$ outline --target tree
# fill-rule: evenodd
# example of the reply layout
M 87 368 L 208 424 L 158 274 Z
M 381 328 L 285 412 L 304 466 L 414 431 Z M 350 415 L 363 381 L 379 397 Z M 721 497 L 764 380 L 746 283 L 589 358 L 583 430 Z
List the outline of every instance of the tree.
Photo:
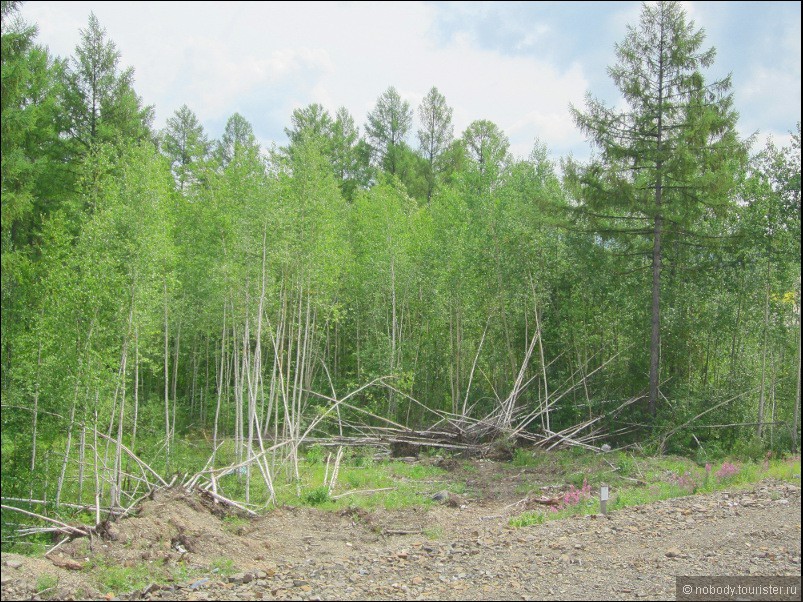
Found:
M 293 147 L 309 137 L 330 140 L 333 134 L 333 121 L 327 110 L 321 105 L 317 103 L 313 103 L 303 108 L 294 110 L 291 117 L 291 128 L 285 128 L 285 132 L 290 140 L 290 152 Z
M 362 158 L 367 154 L 361 151 L 361 145 L 365 146 L 365 142 L 360 139 L 359 129 L 355 124 L 354 119 L 345 107 L 340 107 L 337 112 L 332 127 L 332 161 L 336 176 L 340 183 L 341 191 L 345 199 L 349 201 L 353 200 L 356 190 L 360 187 L 367 187 L 370 178 L 369 169 L 369 162 Z
M 227 121 L 221 141 L 218 142 L 216 154 L 221 166 L 225 167 L 233 160 L 239 149 L 257 152 L 259 147 L 254 134 L 252 125 L 239 113 L 235 113 Z
M 368 115 L 368 121 L 366 125 L 366 132 L 376 163 L 391 174 L 395 175 L 400 167 L 400 148 L 412 126 L 412 110 L 409 103 L 402 100 L 395 88 L 391 86 L 380 96 L 374 109 Z
M 418 132 L 418 137 L 421 151 L 428 164 L 427 181 L 427 200 L 430 201 L 435 188 L 436 177 L 442 168 L 439 160 L 449 147 L 453 139 L 454 128 L 452 122 L 452 110 L 446 103 L 445 97 L 433 86 L 418 108 L 419 119 L 422 125 Z
M 576 123 L 600 150 L 601 155 L 583 170 L 569 164 L 568 178 L 577 184 L 582 209 L 596 219 L 595 230 L 606 236 L 639 236 L 651 241 L 652 291 L 649 384 L 649 411 L 654 416 L 659 392 L 661 337 L 661 278 L 666 248 L 671 239 L 692 235 L 697 220 L 719 216 L 727 209 L 734 180 L 733 174 L 744 153 L 735 131 L 737 115 L 732 108 L 731 82 L 729 77 L 706 84 L 701 70 L 713 64 L 716 49 L 703 50 L 704 31 L 695 29 L 679 2 L 662 1 L 655 4 L 644 4 L 638 27 L 629 26 L 625 40 L 616 46 L 618 63 L 608 71 L 629 107 L 620 112 L 589 96 L 587 113 L 571 107 Z
M 303 108 L 294 110 L 291 119 L 291 127 L 284 129 L 291 143 L 283 152 L 292 159 L 294 154 L 302 147 L 311 142 L 318 146 L 318 150 L 331 164 L 333 173 L 337 179 L 344 198 L 352 201 L 356 188 L 368 185 L 368 164 L 361 159 L 359 133 L 353 118 L 345 107 L 340 107 L 333 120 L 328 111 L 319 104 L 315 103 Z
M 65 74 L 65 95 L 64 102 L 67 113 L 67 128 L 71 138 L 79 143 L 79 155 L 83 155 L 90 146 L 99 142 L 132 142 L 148 138 L 153 114 L 152 107 L 145 107 L 133 89 L 133 68 L 119 69 L 120 53 L 113 42 L 106 37 L 106 30 L 100 26 L 98 19 L 91 12 L 87 29 L 81 29 L 81 43 L 76 48 L 76 54 Z
M 166 127 L 162 134 L 162 150 L 169 159 L 173 173 L 180 190 L 184 191 L 187 185 L 198 181 L 199 177 L 197 172 L 210 152 L 210 144 L 199 121 L 194 113 L 185 104 L 180 107 L 173 116 L 167 120 Z
M 479 191 L 488 192 L 495 184 L 499 176 L 510 161 L 509 148 L 509 142 L 503 131 L 495 124 L 488 120 L 476 120 L 470 124 L 463 134 L 462 141 L 471 169 L 469 170 L 474 178 L 478 178 L 476 185 Z
M 51 58 L 47 50 L 35 44 L 36 27 L 26 23 L 16 15 L 20 3 L 2 1 L 2 50 L 1 56 L 2 107 L 0 119 L 0 182 L 2 189 L 1 269 L 2 287 L 2 344 L 2 383 L 4 395 L 11 374 L 12 342 L 27 329 L 25 316 L 30 315 L 34 299 L 28 297 L 32 262 L 36 260 L 43 222 L 62 202 L 65 190 L 69 190 L 72 182 L 58 152 L 60 146 L 59 133 L 56 124 L 58 113 L 58 75 L 62 65 Z

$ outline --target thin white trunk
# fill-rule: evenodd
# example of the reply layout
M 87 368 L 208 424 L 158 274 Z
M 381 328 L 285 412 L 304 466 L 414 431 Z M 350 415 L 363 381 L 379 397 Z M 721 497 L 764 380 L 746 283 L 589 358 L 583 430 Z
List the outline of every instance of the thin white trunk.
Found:
M 163 289 L 164 297 L 163 301 L 164 303 L 164 395 L 165 417 L 165 443 L 166 465 L 166 470 L 169 470 L 171 434 L 170 423 L 169 377 L 169 332 L 168 309 L 167 282 L 165 278 Z
M 41 358 L 42 343 L 40 338 L 38 347 L 37 360 L 37 368 L 34 395 L 33 421 L 32 430 L 32 449 L 30 471 L 30 497 L 33 498 L 34 478 L 36 461 L 37 445 L 38 413 L 38 406 L 40 390 L 40 380 Z
M 767 275 L 764 312 L 763 335 L 761 377 L 758 414 L 757 436 L 761 438 L 763 434 L 763 428 L 765 408 L 766 392 L 766 366 L 768 338 L 769 322 L 770 288 L 771 262 L 767 260 Z

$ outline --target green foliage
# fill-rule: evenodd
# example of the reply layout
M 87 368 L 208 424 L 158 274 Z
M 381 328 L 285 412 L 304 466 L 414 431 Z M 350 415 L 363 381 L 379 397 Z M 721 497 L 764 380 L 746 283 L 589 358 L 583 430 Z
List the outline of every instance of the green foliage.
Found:
M 93 575 L 102 591 L 123 593 L 141 589 L 154 582 L 160 580 L 158 576 L 154 574 L 154 567 L 145 562 L 139 563 L 130 567 L 122 565 L 97 557 L 93 560 L 91 568 Z
M 736 441 L 732 449 L 731 453 L 736 457 L 756 462 L 764 458 L 766 454 L 766 448 L 764 442 L 756 436 L 746 436 Z
M 514 450 L 512 462 L 514 466 L 526 467 L 539 466 L 539 460 L 533 452 L 522 448 L 517 448 Z
M 232 559 L 231 558 L 221 557 L 221 558 L 214 560 L 210 569 L 214 573 L 216 573 L 224 577 L 234 574 L 236 572 L 236 568 Z
M 50 595 L 54 589 L 58 586 L 58 579 L 55 575 L 45 575 L 38 576 L 36 583 L 36 591 L 38 596 L 45 596 L 45 599 L 49 599 Z
M 396 175 L 401 165 L 401 150 L 412 125 L 412 110 L 408 102 L 402 100 L 395 87 L 391 86 L 380 96 L 374 109 L 368 115 L 368 122 L 366 126 L 366 132 L 376 163 L 384 168 L 390 175 Z
M 325 455 L 325 451 L 323 447 L 319 445 L 312 445 L 306 450 L 305 457 L 308 463 L 313 464 L 317 464 L 323 462 Z
M 534 511 L 529 511 L 508 520 L 508 524 L 512 527 L 519 528 L 543 524 L 546 519 L 544 512 Z
M 328 487 L 324 486 L 319 486 L 302 493 L 302 498 L 305 503 L 312 506 L 318 506 L 330 500 Z

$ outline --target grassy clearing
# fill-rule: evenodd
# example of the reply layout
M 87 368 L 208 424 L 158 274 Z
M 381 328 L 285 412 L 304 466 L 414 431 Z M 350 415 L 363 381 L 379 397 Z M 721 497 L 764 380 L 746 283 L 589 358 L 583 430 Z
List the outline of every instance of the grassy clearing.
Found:
M 383 507 L 387 509 L 398 509 L 416 506 L 427 506 L 431 504 L 430 496 L 435 490 L 443 488 L 440 479 L 446 471 L 434 466 L 422 464 L 408 464 L 404 462 L 390 460 L 367 464 L 361 460 L 349 459 L 340 464 L 338 479 L 331 496 L 323 483 L 326 472 L 325 464 L 306 461 L 300 466 L 300 485 L 302 492 L 299 497 L 295 483 L 283 485 L 277 488 L 277 503 L 281 505 L 313 505 L 326 510 L 337 510 L 353 507 L 368 509 Z M 450 483 L 451 489 L 456 492 L 464 483 Z
M 576 515 L 594 514 L 599 512 L 598 489 L 604 483 L 610 486 L 609 511 L 673 498 L 728 489 L 746 488 L 762 479 L 771 478 L 799 483 L 801 472 L 800 457 L 776 459 L 768 459 L 762 462 L 727 460 L 702 466 L 685 457 L 641 457 L 619 451 L 601 455 L 589 454 L 581 457 L 575 452 L 555 452 L 551 458 L 528 460 L 522 456 L 513 460 L 519 466 L 536 466 L 543 468 L 547 465 L 565 473 L 565 479 L 570 491 L 577 492 L 584 482 L 589 488 L 588 494 L 579 494 L 565 500 L 560 507 L 525 512 L 510 519 L 509 524 L 514 527 L 523 527 Z M 528 493 L 535 490 L 535 486 L 520 487 L 517 491 Z
M 671 498 L 747 486 L 767 477 L 800 483 L 800 458 L 745 461 L 731 459 L 710 464 L 698 464 L 689 458 L 674 456 L 650 457 L 619 451 L 596 454 L 577 449 L 548 452 L 517 448 L 510 463 L 494 465 L 494 470 L 479 475 L 482 464 L 463 458 L 452 464 L 456 468 L 449 472 L 435 465 L 432 458 L 423 453 L 420 462 L 412 463 L 392 459 L 374 460 L 375 449 L 344 449 L 335 486 L 325 481 L 334 468 L 334 450 L 314 445 L 301 450 L 298 480 L 290 464 L 278 456 L 269 458 L 278 506 L 309 506 L 335 512 L 349 508 L 394 510 L 414 507 L 425 508 L 433 505 L 432 493 L 444 490 L 474 498 L 481 497 L 483 487 L 496 493 L 504 486 L 508 496 L 542 495 L 541 486 L 552 486 L 550 495 L 573 493 L 574 497 L 556 509 L 540 509 L 515 516 L 509 523 L 514 526 L 524 526 L 574 515 L 598 512 L 597 491 L 603 482 L 610 487 L 610 510 Z M 210 451 L 208 441 L 179 439 L 173 449 L 170 466 L 182 473 L 190 473 L 207 462 Z M 218 479 L 220 493 L 237 501 L 246 499 L 246 472 L 238 471 Z M 255 466 L 251 475 L 249 503 L 256 511 L 270 510 L 268 490 Z M 76 486 L 75 467 L 69 466 L 62 501 L 89 503 L 93 492 L 85 487 L 80 498 Z M 108 585 L 137 582 L 136 567 L 107 567 Z M 225 466 L 236 462 L 234 443 L 228 440 L 218 451 L 215 466 Z M 224 529 L 236 535 L 244 532 L 247 520 L 231 516 L 224 521 Z M 143 440 L 141 449 L 152 449 L 148 462 L 160 471 L 160 448 Z M 78 522 L 91 523 L 95 517 L 85 514 L 62 512 L 61 517 Z M 27 549 L 20 547 L 14 550 L 31 554 L 50 543 L 33 539 Z M 130 491 L 133 498 L 143 493 L 142 489 Z

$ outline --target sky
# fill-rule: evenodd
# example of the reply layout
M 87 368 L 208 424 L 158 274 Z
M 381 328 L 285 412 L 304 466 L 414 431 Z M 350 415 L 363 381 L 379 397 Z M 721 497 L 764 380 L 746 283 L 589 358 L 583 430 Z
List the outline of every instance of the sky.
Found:
M 624 40 L 628 25 L 638 24 L 640 2 L 402 2 L 325 2 L 169 2 L 31 1 L 22 5 L 21 16 L 39 27 L 38 41 L 60 57 L 72 56 L 92 11 L 121 53 L 121 66 L 135 68 L 135 89 L 146 104 L 155 105 L 157 129 L 184 103 L 195 112 L 210 137 L 219 138 L 230 115 L 239 112 L 251 123 L 262 146 L 284 145 L 292 111 L 317 101 L 332 113 L 345 105 L 363 132 L 366 118 L 382 92 L 393 85 L 415 110 L 431 86 L 437 86 L 452 108 L 456 136 L 475 119 L 490 119 L 508 135 L 514 156 L 527 157 L 538 139 L 555 159 L 570 154 L 581 160 L 588 157 L 592 148 L 571 119 L 570 104 L 583 109 L 587 92 L 612 106 L 622 102 L 606 71 L 616 62 L 615 44 Z M 732 75 L 735 109 L 740 113 L 739 130 L 743 138 L 757 133 L 754 149 L 762 147 L 767 137 L 784 146 L 801 115 L 801 2 L 683 2 L 689 17 L 707 33 L 705 45 L 717 48 L 717 58 L 706 74 L 708 82 Z M 414 133 L 407 142 L 417 145 Z

